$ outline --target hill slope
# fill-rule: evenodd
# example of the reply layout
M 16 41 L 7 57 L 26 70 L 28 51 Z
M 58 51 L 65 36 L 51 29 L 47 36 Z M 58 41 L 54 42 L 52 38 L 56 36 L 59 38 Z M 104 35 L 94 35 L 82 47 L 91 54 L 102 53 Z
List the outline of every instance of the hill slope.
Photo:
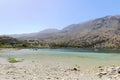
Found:
M 51 47 L 71 47 L 88 48 L 110 48 L 114 49 L 112 48 L 119 49 L 120 47 L 120 15 L 115 15 L 117 16 L 108 16 L 101 18 L 96 19 L 88 21 L 83 23 L 75 24 L 70 25 L 61 30 L 54 30 L 49 32 L 51 33 L 48 33 L 49 31 L 50 30 L 37 33 L 34 33 L 34 35 L 27 37 L 29 36 L 24 36 L 18 37 L 16 38 L 29 39 L 34 39 L 34 40 L 36 39 L 45 42 Z
M 9 48 L 20 47 L 24 48 L 22 47 L 27 47 L 28 46 L 29 48 L 29 44 L 28 43 L 24 41 L 18 40 L 14 38 L 6 36 L 0 36 L 0 48 Z

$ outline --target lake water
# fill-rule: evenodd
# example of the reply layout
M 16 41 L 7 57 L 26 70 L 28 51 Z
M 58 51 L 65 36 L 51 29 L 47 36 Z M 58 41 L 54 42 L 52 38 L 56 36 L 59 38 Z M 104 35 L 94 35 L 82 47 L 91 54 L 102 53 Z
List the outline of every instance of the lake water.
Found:
M 21 50 L 13 49 L 2 49 L 0 50 L 0 54 L 2 57 L 6 57 L 13 56 L 18 57 L 26 59 L 31 59 L 44 60 L 51 61 L 56 62 L 54 61 L 63 62 L 77 64 L 88 66 L 93 65 L 93 66 L 98 65 L 110 65 L 114 64 L 119 65 L 120 63 L 120 50 L 96 50 L 86 49 L 88 50 L 82 49 L 19 49 Z
M 84 58 L 90 58 L 105 59 L 120 59 L 120 50 L 98 50 L 86 49 L 88 50 L 82 49 L 19 49 L 21 50 L 13 49 L 1 49 L 0 52 L 1 55 L 6 55 L 10 56 L 11 55 L 15 56 L 19 55 L 17 56 L 24 55 L 29 55 L 27 56 L 32 55 L 34 56 L 35 55 L 39 56 L 37 55 L 41 55 L 56 56 L 64 56 L 62 57 L 69 56 L 74 57 L 79 58 L 77 57 Z

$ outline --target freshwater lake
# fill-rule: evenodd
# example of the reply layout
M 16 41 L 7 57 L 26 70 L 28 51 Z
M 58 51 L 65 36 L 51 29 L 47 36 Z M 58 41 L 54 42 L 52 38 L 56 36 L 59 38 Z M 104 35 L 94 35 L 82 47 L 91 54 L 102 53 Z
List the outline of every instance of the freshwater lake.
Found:
M 72 49 L 0 49 L 0 56 L 2 57 L 6 57 L 6 58 L 10 56 L 13 56 L 25 59 L 35 59 L 43 61 L 47 61 L 56 62 L 54 61 L 58 62 L 62 62 L 77 64 L 88 66 L 93 65 L 93 66 L 98 65 L 114 65 L 112 64 L 119 65 L 120 63 L 120 50 L 99 50 L 95 49 L 97 50 L 87 49 L 74 49 L 70 48 Z
M 120 50 L 99 50 L 95 49 L 97 50 L 91 49 L 77 49 L 71 48 L 69 49 L 0 49 L 0 55 L 14 56 L 27 55 L 27 56 L 31 55 L 35 56 L 36 54 L 37 56 L 40 55 L 57 56 L 64 56 L 62 57 L 69 56 L 74 57 L 79 58 L 77 57 L 84 58 L 91 58 L 106 59 L 120 59 Z

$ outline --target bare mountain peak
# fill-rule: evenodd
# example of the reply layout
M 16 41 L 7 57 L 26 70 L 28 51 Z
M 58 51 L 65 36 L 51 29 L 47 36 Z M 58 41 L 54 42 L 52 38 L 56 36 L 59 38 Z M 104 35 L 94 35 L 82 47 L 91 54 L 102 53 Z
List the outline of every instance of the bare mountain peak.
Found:
M 68 39 L 71 38 L 75 38 L 76 36 L 79 37 L 79 36 L 91 33 L 95 34 L 94 33 L 94 32 L 96 33 L 107 32 L 115 30 L 118 32 L 119 29 L 120 31 L 120 15 L 117 15 L 113 16 L 106 16 L 101 18 L 93 19 L 95 20 L 90 20 L 86 22 L 75 24 L 73 24 L 69 25 L 61 30 L 55 29 L 46 29 L 42 31 L 38 32 L 25 35 L 21 35 L 20 38 L 27 39 L 51 39 L 68 38 Z M 19 38 L 18 36 L 17 38 Z M 69 38 L 68 37 L 69 35 Z
M 69 30 L 74 28 L 78 26 L 80 24 L 72 24 L 70 25 L 66 26 L 68 27 L 63 28 L 63 30 Z
M 60 30 L 52 28 L 50 29 L 46 29 L 39 32 L 40 33 L 47 33 L 58 32 Z

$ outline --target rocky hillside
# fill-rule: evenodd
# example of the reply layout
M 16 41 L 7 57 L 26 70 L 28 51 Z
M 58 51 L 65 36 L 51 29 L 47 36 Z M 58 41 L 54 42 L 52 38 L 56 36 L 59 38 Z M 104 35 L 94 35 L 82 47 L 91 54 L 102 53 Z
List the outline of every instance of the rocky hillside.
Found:
M 17 34 L 13 35 L 8 35 L 14 38 L 16 38 L 24 40 L 35 40 L 46 39 L 51 38 L 56 35 L 53 33 L 56 33 L 60 31 L 56 29 L 48 29 L 38 32 L 25 34 L 19 34 L 21 35 Z
M 120 49 L 120 15 L 115 15 L 117 16 L 108 16 L 92 20 L 82 23 L 77 24 L 73 24 L 68 26 L 61 30 L 50 31 L 50 33 L 47 32 L 50 30 L 46 31 L 42 31 L 45 33 L 40 32 L 33 35 L 28 38 L 28 36 L 22 36 L 19 38 L 25 39 L 36 39 L 40 41 L 46 42 L 51 47 L 70 47 L 87 48 L 105 48 Z M 16 37 L 18 38 L 20 37 Z
M 5 36 L 0 36 L 0 48 L 7 48 L 20 47 L 25 47 L 29 46 L 27 42 L 18 40 L 14 38 Z

